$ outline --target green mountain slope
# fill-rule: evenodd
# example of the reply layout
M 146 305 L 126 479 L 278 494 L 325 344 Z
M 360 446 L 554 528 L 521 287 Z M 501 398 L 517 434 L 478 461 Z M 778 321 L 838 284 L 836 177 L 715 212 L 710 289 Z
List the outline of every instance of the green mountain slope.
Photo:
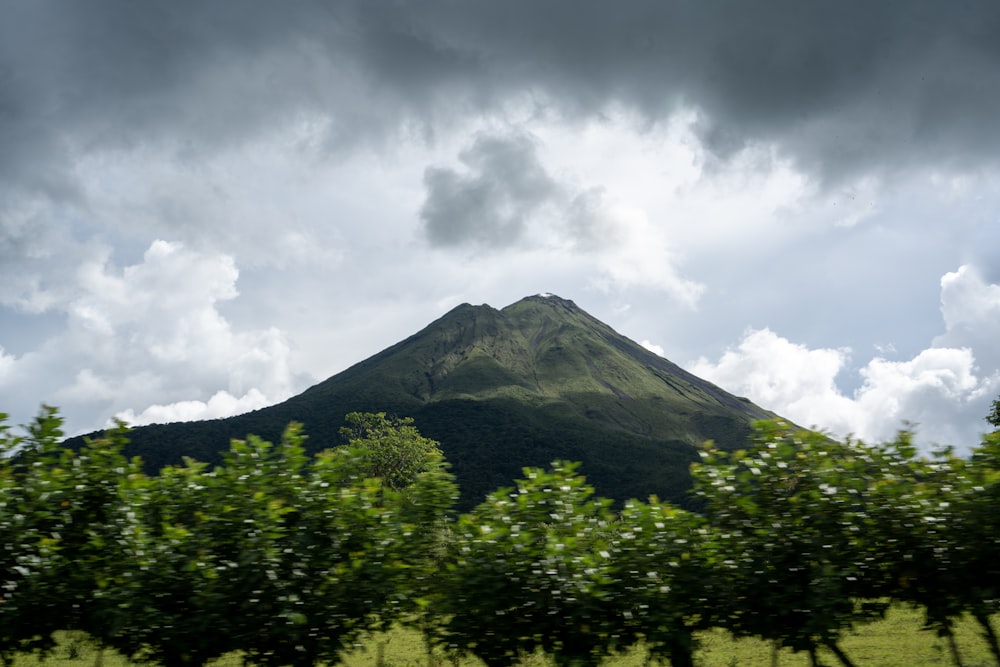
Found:
M 728 449 L 743 446 L 751 421 L 776 416 L 697 377 L 620 335 L 567 300 L 547 295 L 528 297 L 503 309 L 462 304 L 409 338 L 278 405 L 229 419 L 141 427 L 133 431 L 131 453 L 140 455 L 153 470 L 179 461 L 184 454 L 213 462 L 231 438 L 253 433 L 274 440 L 289 421 L 302 421 L 313 449 L 339 444 L 338 430 L 348 411 L 380 411 L 413 418 L 423 435 L 439 440 L 462 489 L 464 506 L 478 502 L 485 494 L 519 476 L 522 466 L 545 466 L 557 458 L 577 460 L 600 494 L 620 500 L 654 494 L 684 504 L 689 483 L 688 470 L 700 443 L 709 438 Z

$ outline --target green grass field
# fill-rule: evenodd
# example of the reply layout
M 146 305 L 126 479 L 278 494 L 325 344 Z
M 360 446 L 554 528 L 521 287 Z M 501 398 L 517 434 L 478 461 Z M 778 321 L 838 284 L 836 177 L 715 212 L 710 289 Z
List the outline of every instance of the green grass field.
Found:
M 922 631 L 920 612 L 896 607 L 881 621 L 860 627 L 843 641 L 843 648 L 858 667 L 927 667 L 952 664 L 947 645 L 932 632 Z M 420 634 L 403 628 L 389 633 L 372 637 L 364 647 L 346 657 L 342 663 L 348 667 L 376 667 L 381 651 L 383 667 L 426 667 L 430 664 L 443 667 L 471 667 L 483 664 L 470 656 L 456 661 L 440 651 L 429 657 Z M 771 663 L 771 646 L 758 640 L 733 640 L 725 632 L 712 632 L 702 636 L 702 647 L 696 657 L 699 667 L 769 667 Z M 108 651 L 103 652 L 98 663 L 98 651 L 82 638 L 68 634 L 61 638 L 60 647 L 43 661 L 33 656 L 19 657 L 14 667 L 31 667 L 41 664 L 57 667 L 124 667 L 129 663 L 120 656 Z M 986 667 L 994 664 L 974 622 L 965 619 L 958 628 L 957 639 L 965 667 Z M 641 667 L 647 663 L 646 652 L 640 649 L 608 660 L 607 667 Z M 807 655 L 782 651 L 779 656 L 780 667 L 809 667 Z M 239 656 L 231 655 L 213 663 L 213 667 L 243 667 Z M 543 667 L 551 663 L 542 656 L 529 656 L 521 663 L 526 667 Z M 839 664 L 832 655 L 820 655 L 823 663 L 832 667 Z

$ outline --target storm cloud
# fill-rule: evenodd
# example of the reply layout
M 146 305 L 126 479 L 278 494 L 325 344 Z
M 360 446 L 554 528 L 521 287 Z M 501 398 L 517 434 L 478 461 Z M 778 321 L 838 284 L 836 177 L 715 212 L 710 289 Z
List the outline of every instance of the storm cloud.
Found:
M 115 413 L 139 420 L 218 416 L 279 400 L 403 338 L 462 300 L 501 307 L 532 292 L 558 292 L 638 340 L 782 410 L 807 406 L 821 426 L 880 434 L 866 414 L 918 420 L 925 414 L 948 427 L 932 437 L 973 440 L 1000 371 L 993 326 L 1000 261 L 1000 6 L 984 0 L 836 3 L 788 0 L 699 2 L 644 0 L 614 5 L 595 1 L 263 2 L 0 0 L 0 401 L 21 420 L 42 400 L 64 404 L 78 429 L 99 426 Z M 896 391 L 909 396 L 890 411 L 879 401 Z
M 268 2 L 135 4 L 106 0 L 90 3 L 6 0 L 0 36 L 0 103 L 4 174 L 38 188 L 56 187 L 55 161 L 83 147 L 127 148 L 141 142 L 174 141 L 178 150 L 201 150 L 235 140 L 301 113 L 325 117 L 331 146 L 347 146 L 359 140 L 378 141 L 410 122 L 431 133 L 446 117 L 490 110 L 516 99 L 569 116 L 590 117 L 617 103 L 639 110 L 652 123 L 685 106 L 703 113 L 700 130 L 710 149 L 724 158 L 753 142 L 774 142 L 806 168 L 833 175 L 852 170 L 883 170 L 902 160 L 991 164 L 1000 140 L 1000 45 L 1000 7 L 984 0 L 950 4 L 927 1 L 850 4 L 780 0 L 758 3 L 633 2 L 613 8 L 592 0 L 570 3 L 432 1 L 419 3 L 305 2 L 279 6 Z

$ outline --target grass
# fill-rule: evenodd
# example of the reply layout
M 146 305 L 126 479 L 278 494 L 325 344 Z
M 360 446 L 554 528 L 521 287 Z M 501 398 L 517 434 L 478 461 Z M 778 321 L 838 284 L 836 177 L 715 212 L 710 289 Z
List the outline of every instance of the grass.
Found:
M 898 607 L 891 610 L 884 620 L 860 627 L 843 639 L 842 647 L 858 667 L 927 667 L 952 664 L 946 643 L 932 632 L 921 630 L 921 616 L 918 611 Z M 426 667 L 430 664 L 439 667 L 479 667 L 483 663 L 469 656 L 454 661 L 442 651 L 437 651 L 429 661 L 422 638 L 416 631 L 400 628 L 388 633 L 374 636 L 364 647 L 346 656 L 343 663 L 346 667 L 377 667 L 381 651 L 383 667 Z M 724 632 L 715 631 L 701 635 L 702 646 L 696 656 L 698 667 L 765 667 L 771 665 L 771 645 L 755 639 L 734 640 Z M 97 649 L 83 637 L 67 632 L 60 639 L 59 647 L 42 662 L 35 656 L 21 656 L 15 662 L 15 667 L 35 667 L 41 664 L 54 667 L 93 667 L 99 663 Z M 987 645 L 980 636 L 978 626 L 969 618 L 959 623 L 956 634 L 965 667 L 986 667 L 994 664 Z M 648 663 L 645 650 L 638 649 L 609 659 L 606 667 L 642 667 Z M 784 650 L 779 654 L 779 667 L 809 667 L 808 656 Z M 127 667 L 129 663 L 114 652 L 106 651 L 101 656 L 100 667 Z M 212 667 L 243 667 L 239 655 L 228 655 L 213 663 Z M 525 667 L 545 667 L 551 664 L 543 655 L 525 657 L 521 664 Z M 839 665 L 833 655 L 821 653 L 821 660 L 828 665 Z

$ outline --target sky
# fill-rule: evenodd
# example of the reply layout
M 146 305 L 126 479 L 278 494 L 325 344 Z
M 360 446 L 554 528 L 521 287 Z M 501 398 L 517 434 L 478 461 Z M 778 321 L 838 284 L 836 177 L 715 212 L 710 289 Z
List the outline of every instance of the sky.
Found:
M 59 406 L 70 434 L 103 428 L 117 417 L 134 424 L 222 417 L 280 402 L 407 337 L 463 302 L 503 307 L 535 293 L 553 292 L 690 371 L 801 425 L 878 442 L 913 428 L 921 447 L 972 447 L 989 425 L 983 419 L 1000 391 L 1000 39 L 1000 5 L 987 0 L 869 2 L 640 0 L 616 4 L 588 0 L 240 1 L 0 0 L 0 408 L 14 425 L 28 422 L 44 403 Z

